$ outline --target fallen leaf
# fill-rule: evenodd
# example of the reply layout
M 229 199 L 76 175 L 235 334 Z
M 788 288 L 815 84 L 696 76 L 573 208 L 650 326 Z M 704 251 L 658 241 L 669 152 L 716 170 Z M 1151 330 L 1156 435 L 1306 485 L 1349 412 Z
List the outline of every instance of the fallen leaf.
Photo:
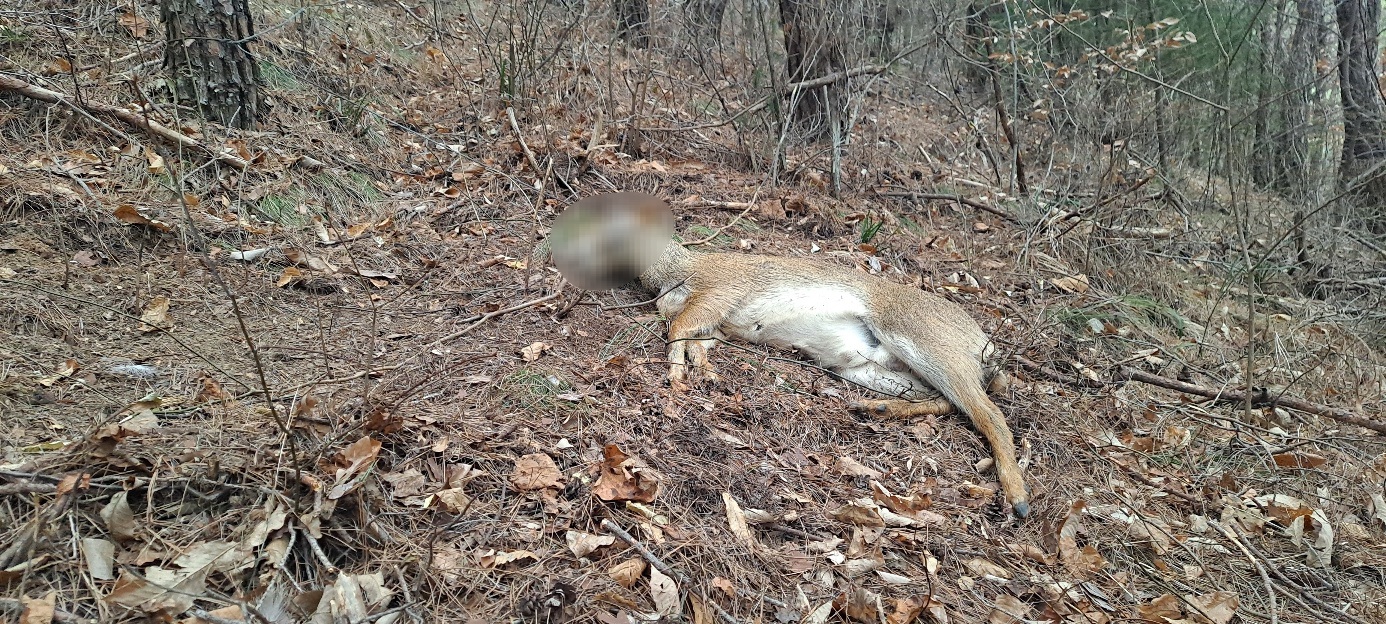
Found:
M 551 348 L 549 344 L 542 342 L 535 342 L 521 350 L 522 359 L 526 362 L 532 362 L 537 360 L 543 353 Z
M 152 174 L 159 175 L 165 174 L 167 171 L 164 158 L 152 150 L 146 147 L 145 154 L 148 164 L 147 171 Z
M 758 546 L 754 536 L 750 531 L 746 517 L 737 501 L 733 498 L 729 492 L 723 492 L 722 496 L 730 529 L 733 535 L 747 547 L 753 550 Z
M 1200 624 L 1227 624 L 1233 619 L 1240 604 L 1239 595 L 1234 592 L 1220 591 L 1196 596 L 1185 596 L 1190 604 L 1197 608 L 1188 608 L 1188 614 L 1190 619 Z
M 172 231 L 173 227 L 168 223 L 148 217 L 141 213 L 134 205 L 128 204 L 122 204 L 114 211 L 113 215 L 121 222 L 131 225 L 141 225 L 150 227 L 165 232 Z
M 128 492 L 121 491 L 112 495 L 111 500 L 100 510 L 99 515 L 105 523 L 110 535 L 118 541 L 127 541 L 134 538 L 136 529 L 134 521 L 134 514 L 127 500 Z
M 862 526 L 881 527 L 886 525 L 877 506 L 868 502 L 864 503 L 859 501 L 844 504 L 829 512 L 830 517 L 840 522 Z
M 523 456 L 517 461 L 511 477 L 512 484 L 521 491 L 530 491 L 561 487 L 565 479 L 550 456 L 544 453 L 534 453 Z
M 100 538 L 83 538 L 81 542 L 83 555 L 85 560 L 88 572 L 92 577 L 98 580 L 114 580 L 114 555 L 116 547 L 116 543 Z
M 20 601 L 23 607 L 19 622 L 23 624 L 49 624 L 54 621 L 56 597 L 56 591 L 49 591 L 46 595 L 40 598 L 31 598 L 27 596 L 21 596 Z
M 341 451 L 336 458 L 338 466 L 334 474 L 335 480 L 333 487 L 327 492 L 327 498 L 331 500 L 338 499 L 359 487 L 367 471 L 374 463 L 381 449 L 381 443 L 368 436 L 364 436 Z
M 1173 624 L 1182 618 L 1181 602 L 1178 597 L 1170 594 L 1165 594 L 1146 604 L 1137 606 L 1137 611 L 1144 620 L 1161 624 Z
M 858 587 L 852 591 L 842 595 L 833 604 L 841 609 L 849 618 L 869 624 L 874 624 L 880 620 L 879 614 L 882 610 L 879 596 L 865 588 Z
M 597 549 L 614 544 L 615 537 L 608 535 L 598 535 L 572 530 L 568 530 L 565 536 L 568 547 L 576 557 L 583 558 Z
M 380 479 L 392 485 L 391 493 L 394 498 L 399 499 L 417 495 L 423 492 L 427 486 L 427 480 L 419 470 L 411 467 L 402 472 L 385 473 L 380 475 Z
M 987 620 L 988 624 L 1023 624 L 1028 618 L 1031 609 L 1028 604 L 1009 594 L 1000 594 L 994 600 L 995 604 Z
M 372 620 L 373 610 L 382 609 L 391 601 L 393 592 L 386 588 L 382 573 L 376 573 L 354 575 L 341 574 L 333 582 L 323 589 L 315 610 L 307 621 L 318 623 L 333 622 L 367 622 Z M 291 619 L 286 617 L 283 621 Z
M 142 577 L 123 571 L 112 590 L 103 600 L 106 602 L 140 610 L 150 614 L 162 614 L 166 616 L 175 616 L 184 612 L 206 593 L 206 578 L 213 572 L 229 573 L 249 566 L 253 561 L 249 552 L 238 549 L 236 543 L 217 541 L 197 544 L 173 560 L 171 569 L 154 566 L 143 568 Z
M 439 491 L 435 495 L 435 499 L 444 509 L 450 513 L 457 514 L 462 513 L 468 509 L 472 503 L 472 499 L 464 493 L 461 488 L 450 488 Z
M 57 382 L 73 375 L 81 366 L 77 360 L 73 359 L 68 359 L 52 374 L 44 377 L 38 380 L 39 384 L 45 387 L 51 387 Z
M 990 561 L 980 558 L 974 558 L 964 562 L 964 566 L 973 576 L 989 576 L 1004 579 L 1010 579 L 1012 575 L 1009 571 Z
M 607 444 L 603 451 L 603 459 L 598 467 L 598 479 L 592 488 L 593 494 L 603 501 L 624 501 L 651 502 L 658 496 L 660 476 L 644 465 L 635 458 L 627 455 L 614 444 Z
M 1081 294 L 1086 293 L 1089 288 L 1089 282 L 1088 277 L 1084 274 L 1076 274 L 1074 275 L 1061 277 L 1051 280 L 1051 283 L 1062 291 L 1072 294 Z
M 139 331 L 146 333 L 161 330 L 165 330 L 171 327 L 168 317 L 169 309 L 169 300 L 166 296 L 160 295 L 150 300 L 141 313 Z
M 145 39 L 148 33 L 149 25 L 148 20 L 136 14 L 130 13 L 122 13 L 118 18 L 118 23 L 129 31 L 134 38 L 139 39 Z
M 654 567 L 650 567 L 650 585 L 652 598 L 656 608 L 656 612 L 661 616 L 676 619 L 681 613 L 681 602 L 679 596 L 679 590 L 673 579 L 664 574 Z
M 608 575 L 618 584 L 628 589 L 633 587 L 640 578 L 646 567 L 646 562 L 640 558 L 631 558 L 617 564 L 608 570 Z
M 1287 452 L 1274 455 L 1272 457 L 1276 466 L 1283 468 L 1296 469 L 1312 469 L 1320 466 L 1327 462 L 1327 458 L 1316 454 L 1305 452 Z
M 896 598 L 892 600 L 892 611 L 886 617 L 887 624 L 909 624 L 915 621 L 923 612 L 930 598 L 926 597 L 916 597 Z
M 864 465 L 852 458 L 847 456 L 841 456 L 836 459 L 833 467 L 836 472 L 845 476 L 856 477 L 865 477 L 873 479 L 879 479 L 883 476 L 881 472 Z
M 90 268 L 99 265 L 102 261 L 96 252 L 84 250 L 74 254 L 72 262 L 78 266 L 85 268 Z
M 831 616 L 834 605 L 832 601 L 821 604 L 817 607 L 806 616 L 801 624 L 826 624 Z M 906 621 L 900 624 L 908 624 Z
M 235 260 L 246 262 L 252 262 L 264 256 L 271 248 L 256 248 L 247 250 L 234 250 L 228 253 L 228 257 Z
M 537 561 L 538 557 L 533 552 L 526 550 L 517 550 L 497 552 L 493 550 L 487 550 L 482 553 L 479 558 L 480 565 L 485 568 L 491 568 L 500 567 L 510 563 L 527 560 Z

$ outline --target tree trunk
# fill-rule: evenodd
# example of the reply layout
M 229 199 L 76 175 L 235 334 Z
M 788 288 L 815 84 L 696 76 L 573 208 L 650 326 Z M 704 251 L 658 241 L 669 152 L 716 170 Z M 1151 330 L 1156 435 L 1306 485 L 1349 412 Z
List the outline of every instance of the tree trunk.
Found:
M 698 43 L 714 46 L 720 41 L 722 23 L 729 0 L 687 0 L 683 6 L 684 15 Z
M 1288 53 L 1285 58 L 1286 100 L 1282 109 L 1282 127 L 1278 148 L 1275 152 L 1279 186 L 1293 199 L 1307 197 L 1310 177 L 1308 170 L 1310 165 L 1308 140 L 1309 124 L 1309 113 L 1313 97 L 1315 55 L 1313 46 L 1321 18 L 1321 0 L 1296 0 L 1297 18 Z
M 247 0 L 160 0 L 162 18 L 165 25 L 165 49 L 164 66 L 172 72 L 175 95 L 179 102 L 197 109 L 203 117 L 230 127 L 252 128 L 269 108 L 259 91 L 260 77 L 257 61 L 246 47 L 255 34 Z
M 1277 87 L 1277 53 L 1280 39 L 1279 18 L 1280 11 L 1276 10 L 1277 20 L 1262 20 L 1258 28 L 1260 41 L 1256 83 L 1257 105 L 1253 113 L 1253 156 L 1251 164 L 1251 172 L 1254 183 L 1263 188 L 1271 188 L 1277 183 L 1277 161 L 1274 153 L 1276 142 L 1271 127 L 1273 95 Z
M 1380 9 L 1379 0 L 1336 0 L 1336 16 L 1339 28 L 1339 66 L 1340 90 L 1344 119 L 1344 140 L 1339 176 L 1345 191 L 1376 211 L 1374 230 L 1386 224 L 1386 210 L 1380 208 L 1386 204 L 1386 171 L 1372 169 L 1386 162 L 1386 112 L 1377 80 L 1376 65 L 1378 56 L 1377 37 Z M 1363 179 L 1357 179 L 1369 171 L 1373 172 Z
M 778 0 L 786 51 L 786 68 L 790 83 L 805 81 L 824 76 L 842 67 L 841 55 L 832 32 L 826 22 L 824 12 L 820 4 L 811 0 Z M 835 83 L 798 92 L 791 119 L 803 129 L 806 138 L 812 141 L 820 141 L 832 136 L 827 113 L 830 106 L 842 106 L 843 100 L 841 83 Z
M 642 49 L 649 48 L 649 39 L 650 9 L 648 0 L 614 0 L 613 6 L 616 16 L 616 33 L 618 37 L 624 40 L 633 47 Z

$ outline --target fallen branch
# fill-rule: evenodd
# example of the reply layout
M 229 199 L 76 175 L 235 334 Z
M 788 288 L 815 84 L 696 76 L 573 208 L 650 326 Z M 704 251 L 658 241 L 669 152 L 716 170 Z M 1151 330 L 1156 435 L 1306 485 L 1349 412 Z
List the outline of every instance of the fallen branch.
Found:
M 727 624 L 738 624 L 737 620 L 725 611 L 716 603 L 711 600 L 700 588 L 679 572 L 664 562 L 634 537 L 609 519 L 603 519 L 601 523 L 602 528 L 620 538 L 638 552 L 653 566 L 668 576 L 675 579 L 680 585 L 692 592 L 714 611 L 720 620 Z
M 547 296 L 481 315 L 475 322 L 460 330 L 434 341 L 420 350 L 420 352 L 427 352 L 440 345 L 465 335 L 478 326 L 497 316 L 538 305 L 555 299 L 561 295 L 561 290 Z
M 196 140 L 137 113 L 111 105 L 87 101 L 78 103 L 64 94 L 31 84 L 21 79 L 8 75 L 0 74 L 0 90 L 11 91 L 30 98 L 50 103 L 65 105 L 73 109 L 115 118 L 131 126 L 148 132 L 157 137 L 177 144 L 183 147 L 205 151 L 218 161 L 240 169 L 246 169 L 250 164 L 237 156 L 224 152 L 216 152 Z
M 1107 383 L 1101 381 L 1075 375 L 1068 375 L 1046 365 L 1035 362 L 1019 354 L 1012 357 L 1018 363 L 1028 370 L 1039 374 L 1055 382 L 1067 384 L 1075 384 L 1083 387 L 1094 388 L 1106 387 Z
M 1327 417 L 1340 422 L 1369 429 L 1381 435 L 1386 435 L 1386 424 L 1353 413 L 1344 409 L 1310 402 L 1299 398 L 1286 396 L 1272 396 L 1267 389 L 1257 388 L 1249 392 L 1242 390 L 1209 388 L 1142 371 L 1129 367 L 1121 367 L 1118 372 L 1121 378 L 1145 383 L 1188 394 L 1206 397 L 1222 403 L 1246 403 L 1249 399 L 1252 406 L 1260 407 L 1269 406 L 1273 407 L 1278 406 Z
M 876 195 L 884 197 L 897 197 L 910 198 L 916 200 L 934 200 L 949 201 L 968 206 L 994 215 L 1014 224 L 1018 223 L 1017 218 L 1002 209 L 991 206 L 978 201 L 965 198 L 957 195 L 922 193 L 905 191 L 901 192 L 889 192 L 875 191 Z

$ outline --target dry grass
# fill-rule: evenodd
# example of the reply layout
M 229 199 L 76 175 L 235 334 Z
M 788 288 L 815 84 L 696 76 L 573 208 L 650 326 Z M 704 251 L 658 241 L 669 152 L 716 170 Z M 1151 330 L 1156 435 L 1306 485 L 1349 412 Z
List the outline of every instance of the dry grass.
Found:
M 1382 442 L 1355 429 L 1300 414 L 1197 403 L 1140 385 L 1086 387 L 1011 367 L 1018 383 L 999 403 L 1011 419 L 1035 492 L 1033 518 L 1016 523 L 994 501 L 985 443 L 959 418 L 887 423 L 850 416 L 844 407 L 861 393 L 782 353 L 744 345 L 719 346 L 720 385 L 675 395 L 663 383 L 663 325 L 648 307 L 602 311 L 588 304 L 556 317 L 574 293 L 484 320 L 481 315 L 549 295 L 558 275 L 523 263 L 554 213 L 574 197 L 550 178 L 543 196 L 488 88 L 486 58 L 462 43 L 404 45 L 423 25 L 383 3 L 349 16 L 314 10 L 268 35 L 277 112 L 268 135 L 227 136 L 263 158 L 245 172 L 221 169 L 195 154 L 164 153 L 167 172 L 151 172 L 149 158 L 116 133 L 63 109 L 0 95 L 0 145 L 14 157 L 0 176 L 0 281 L 0 580 L 9 596 L 51 600 L 66 617 L 133 622 L 158 605 L 133 605 L 128 592 L 158 588 L 157 565 L 191 583 L 167 602 L 208 620 L 287 621 L 328 603 L 313 592 L 363 597 L 375 621 L 603 621 L 656 610 L 647 577 L 622 587 L 607 572 L 638 554 L 620 540 L 579 558 L 568 547 L 569 532 L 601 534 L 604 519 L 624 527 L 695 586 L 683 586 L 690 620 L 707 622 L 706 598 L 741 623 L 799 617 L 861 589 L 883 597 L 887 614 L 904 600 L 932 596 L 955 622 L 987 621 L 998 604 L 1044 621 L 1101 622 L 1150 617 L 1166 593 L 1206 606 L 1217 591 L 1237 594 L 1241 621 L 1382 621 L 1384 527 Z M 844 201 L 827 197 L 812 166 L 795 175 L 803 185 L 773 189 L 748 168 L 732 133 L 652 133 L 639 159 L 614 147 L 632 127 L 611 122 L 587 175 L 576 171 L 590 138 L 605 71 L 657 67 L 660 81 L 683 75 L 654 54 L 612 59 L 588 41 L 577 54 L 597 75 L 560 70 L 567 106 L 520 106 L 527 141 L 581 196 L 615 187 L 782 205 L 786 216 L 751 214 L 709 245 L 820 257 L 872 269 L 873 257 L 858 247 L 864 222 L 886 223 L 873 241 L 884 278 L 917 282 L 964 303 L 1007 350 L 1075 376 L 1078 363 L 1104 377 L 1123 360 L 1210 385 L 1243 383 L 1248 326 L 1257 337 L 1252 380 L 1380 417 L 1381 357 L 1341 321 L 1351 313 L 1288 294 L 1256 304 L 1253 327 L 1221 248 L 1195 229 L 1172 241 L 1117 241 L 1084 227 L 1060 237 L 935 203 L 921 206 L 864 192 L 876 183 L 998 197 L 961 181 L 987 179 L 969 129 L 904 78 L 889 80 L 864 107 L 861 137 L 878 138 L 850 156 L 846 171 L 870 170 Z M 64 54 L 82 68 L 144 48 L 95 4 L 58 12 L 69 40 L 45 37 L 38 4 L 3 16 L 9 68 L 35 69 Z M 834 519 L 834 509 L 872 494 L 871 483 L 930 500 L 928 520 L 904 527 L 861 526 Z M 661 490 L 644 506 L 602 500 L 594 492 L 607 444 L 635 457 Z M 144 55 L 83 75 L 84 97 L 121 103 Z M 680 231 L 700 238 L 728 224 L 735 211 L 679 208 Z M 529 490 L 515 469 L 533 454 L 550 457 L 563 479 Z M 728 524 L 727 495 L 744 509 L 765 511 L 749 543 Z M 156 297 L 168 298 L 170 329 L 142 331 L 139 317 Z M 171 233 L 114 219 L 121 203 L 180 228 Z M 1307 557 L 1325 522 L 1335 529 L 1331 562 L 1318 567 Z M 192 574 L 187 556 L 221 543 L 235 555 Z M 1082 270 L 1094 284 L 1082 295 L 1055 288 L 1054 280 Z M 1047 208 L 1026 199 L 1006 206 L 1031 218 Z M 598 294 L 604 304 L 639 302 L 640 294 Z M 671 109 L 662 124 L 687 123 L 693 112 Z M 232 259 L 232 251 L 269 250 L 253 262 Z M 810 152 L 791 151 L 791 164 L 824 161 Z M 1301 502 L 1258 508 L 1275 493 Z M 317 172 L 297 161 L 304 154 L 329 164 Z M 389 598 L 355 587 L 376 578 Z M 71 78 L 56 74 L 45 83 L 66 91 Z M 218 129 L 201 127 L 203 141 L 219 145 Z M 635 114 L 622 102 L 603 114 Z M 183 191 L 198 199 L 184 216 Z

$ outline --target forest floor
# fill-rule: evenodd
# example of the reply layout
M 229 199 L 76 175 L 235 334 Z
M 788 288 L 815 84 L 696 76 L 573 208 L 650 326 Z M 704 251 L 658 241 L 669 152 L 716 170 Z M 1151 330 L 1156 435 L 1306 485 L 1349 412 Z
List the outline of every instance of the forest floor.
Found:
M 902 79 L 884 78 L 865 105 L 842 199 L 829 194 L 810 148 L 790 150 L 791 165 L 815 162 L 776 187 L 743 159 L 730 129 L 642 133 L 574 105 L 507 109 L 480 95 L 484 66 L 461 45 L 400 51 L 287 29 L 267 33 L 267 59 L 276 111 L 259 133 L 165 120 L 202 143 L 250 162 L 241 170 L 193 149 L 181 153 L 112 118 L 0 92 L 0 242 L 0 587 L 0 611 L 40 621 L 231 621 L 628 622 L 681 617 L 692 622 L 1386 622 L 1386 456 L 1375 432 L 1302 411 L 1219 402 L 1120 379 L 1123 366 L 1228 391 L 1246 384 L 1245 345 L 1256 343 L 1253 383 L 1381 422 L 1381 359 L 1323 304 L 1285 293 L 1249 308 L 1218 267 L 1237 256 L 1209 228 L 1183 227 L 1174 238 L 1107 244 L 1146 246 L 1159 261 L 1103 269 L 1079 252 L 1104 232 L 1089 226 L 1047 229 L 1025 204 L 982 178 L 969 122 Z M 635 292 L 590 293 L 554 292 L 558 273 L 529 259 L 555 214 L 578 197 L 615 190 L 643 190 L 671 200 L 684 240 L 707 239 L 700 248 L 816 257 L 937 292 L 965 306 L 997 339 L 1015 383 L 997 401 L 1010 420 L 1033 493 L 1031 518 L 1018 521 L 999 505 L 986 442 L 959 416 L 881 422 L 845 409 L 864 394 L 783 352 L 732 342 L 713 351 L 723 380 L 683 395 L 667 387 L 663 319 Z M 7 16 L 4 72 L 67 94 L 78 75 L 84 101 L 124 106 L 158 54 L 138 20 L 81 4 L 67 52 L 39 24 Z M 371 4 L 355 17 L 381 31 L 421 27 L 397 7 Z M 370 105 L 353 113 L 340 90 L 365 84 Z M 954 195 L 1012 217 L 910 195 Z

